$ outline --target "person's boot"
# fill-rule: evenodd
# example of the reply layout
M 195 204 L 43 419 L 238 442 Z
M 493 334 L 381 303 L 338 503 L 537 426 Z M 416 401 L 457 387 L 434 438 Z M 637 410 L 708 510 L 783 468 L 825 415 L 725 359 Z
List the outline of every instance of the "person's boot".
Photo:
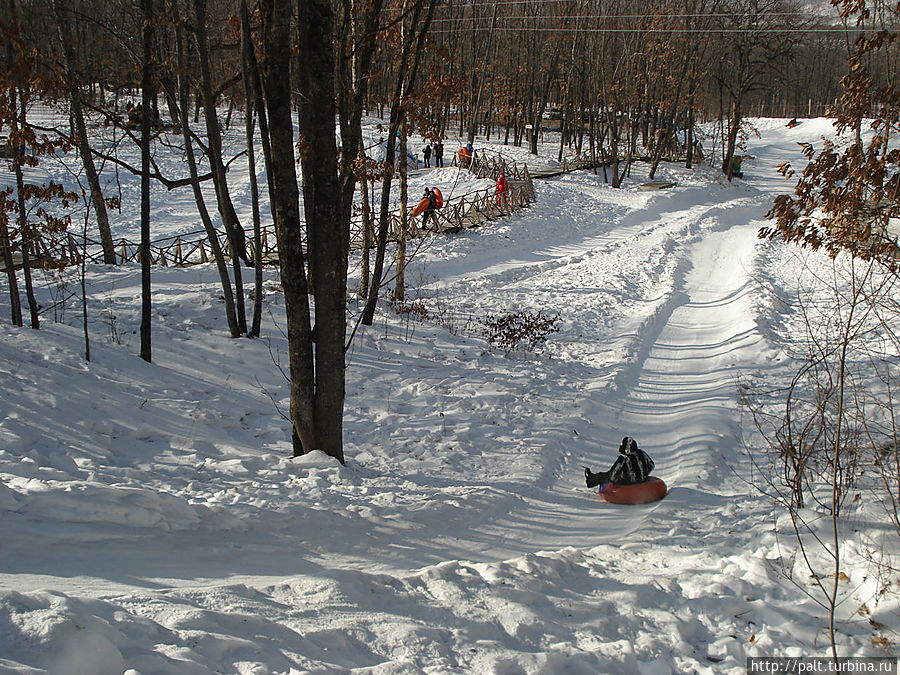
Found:
M 589 468 L 585 467 L 584 469 L 587 487 L 592 488 L 596 487 L 604 483 L 609 481 L 609 472 L 603 472 L 595 473 L 591 472 Z

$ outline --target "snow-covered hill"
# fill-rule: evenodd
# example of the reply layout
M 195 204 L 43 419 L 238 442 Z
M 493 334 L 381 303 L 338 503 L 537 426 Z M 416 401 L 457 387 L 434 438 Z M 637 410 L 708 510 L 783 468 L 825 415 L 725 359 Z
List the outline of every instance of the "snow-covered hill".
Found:
M 442 319 L 420 324 L 382 307 L 373 328 L 359 330 L 349 354 L 344 467 L 318 453 L 294 460 L 284 414 L 288 396 L 283 306 L 275 270 L 268 270 L 264 338 L 229 340 L 213 266 L 154 269 L 153 364 L 139 360 L 140 275 L 136 266 L 87 270 L 92 361 L 86 363 L 77 298 L 45 315 L 41 331 L 0 326 L 0 673 L 151 675 L 217 673 L 744 673 L 747 656 L 807 656 L 827 654 L 825 611 L 778 573 L 788 542 L 775 536 L 778 511 L 752 487 L 736 384 L 739 375 L 785 378 L 793 365 L 776 338 L 791 309 L 770 297 L 801 275 L 797 251 L 755 237 L 775 194 L 790 187 L 775 172 L 782 160 L 801 161 L 796 142 L 832 133 L 827 120 L 808 120 L 789 130 L 782 120 L 757 120 L 743 179 L 730 185 L 711 169 L 662 168 L 673 189 L 641 192 L 644 166 L 618 191 L 587 171 L 537 183 L 537 203 L 526 211 L 480 229 L 429 240 L 406 273 L 411 292 Z M 635 436 L 671 488 L 665 500 L 642 508 L 605 505 L 584 484 L 582 467 L 607 468 L 623 435 Z M 850 546 L 852 594 L 840 613 L 839 643 L 844 655 L 884 655 L 880 639 L 899 626 L 896 600 L 874 601 Z M 538 352 L 492 350 L 478 333 L 479 318 L 516 311 L 560 313 L 559 329 Z M 155 237 L 196 229 L 187 193 L 155 193 Z M 75 291 L 76 276 L 38 276 L 44 305 Z M 416 175 L 412 180 L 462 191 L 470 179 L 448 169 Z M 246 178 L 238 164 L 229 175 L 241 214 L 248 213 Z M 127 202 L 116 235 L 135 232 L 137 205 Z M 10 314 L 4 286 L 0 316 Z M 855 613 L 864 601 L 872 615 Z

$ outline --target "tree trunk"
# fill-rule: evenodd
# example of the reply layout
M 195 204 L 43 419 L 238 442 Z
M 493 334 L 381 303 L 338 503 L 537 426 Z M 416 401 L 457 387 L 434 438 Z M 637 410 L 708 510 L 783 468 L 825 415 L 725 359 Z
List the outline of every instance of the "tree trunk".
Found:
M 59 0 L 53 0 L 53 6 L 56 17 L 57 32 L 61 41 L 66 67 L 71 108 L 70 115 L 75 131 L 75 139 L 82 161 L 86 177 L 91 193 L 91 200 L 96 215 L 105 264 L 116 265 L 115 247 L 111 232 L 108 214 L 99 178 L 88 139 L 81 98 L 81 78 L 77 70 L 76 58 L 71 39 L 71 23 L 69 15 L 71 8 L 64 8 Z
M 737 139 L 742 120 L 741 106 L 739 99 L 735 98 L 732 102 L 732 115 L 728 129 L 726 145 L 723 155 L 723 162 L 722 169 L 730 182 L 733 177 L 733 162 L 736 151 Z
M 686 135 L 686 168 L 691 169 L 693 168 L 694 153 L 694 98 L 692 93 L 688 105 L 688 115 Z
M 234 294 L 228 273 L 227 264 L 214 226 L 205 203 L 200 184 L 188 117 L 189 103 L 189 91 L 187 57 L 187 42 L 185 38 L 183 25 L 179 22 L 176 27 L 177 39 L 177 54 L 179 69 L 179 95 L 182 120 L 182 135 L 192 190 L 201 220 L 204 226 L 219 276 L 224 298 L 226 317 L 231 337 L 236 338 L 242 334 L 235 310 Z
M 399 149 L 400 161 L 399 171 L 400 181 L 400 230 L 398 234 L 396 272 L 395 287 L 393 295 L 393 300 L 402 301 L 405 297 L 405 278 L 406 250 L 408 226 L 408 215 L 407 211 L 408 197 L 407 135 L 407 124 L 405 120 L 401 123 L 400 132 L 400 145 Z
M 232 256 L 237 318 L 241 333 L 247 332 L 243 287 L 240 260 L 248 262 L 245 244 L 245 236 L 240 224 L 237 220 L 234 208 L 230 198 L 224 164 L 222 160 L 222 142 L 212 85 L 210 62 L 206 24 L 206 0 L 194 0 L 195 20 L 195 39 L 201 76 L 201 96 L 203 104 L 208 141 L 207 148 L 207 155 L 210 161 L 217 200 L 218 210 L 230 243 Z
M 302 243 L 297 176 L 294 151 L 293 122 L 291 108 L 291 79 L 283 70 L 291 59 L 291 3 L 278 0 L 261 0 L 264 60 L 262 72 L 271 147 L 270 173 L 272 181 L 272 205 L 278 240 L 281 282 L 284 289 L 290 369 L 290 411 L 294 457 L 316 448 L 314 404 L 315 396 L 315 377 L 310 309 Z
M 21 303 L 14 261 L 12 254 L 9 228 L 7 222 L 7 218 L 0 218 L 0 249 L 2 249 L 3 261 L 8 282 L 9 289 L 11 316 L 11 321 L 12 325 L 21 327 L 23 324 Z
M 309 254 L 317 263 L 312 269 L 315 304 L 315 377 L 314 422 L 316 446 L 303 448 L 307 451 L 317 448 L 344 463 L 342 427 L 345 390 L 346 288 L 349 247 L 349 217 L 345 222 L 338 172 L 337 148 L 335 141 L 335 55 L 333 47 L 334 19 L 330 0 L 307 0 L 299 6 L 300 54 L 299 88 L 301 96 L 300 112 L 301 128 L 307 142 L 301 159 L 304 169 L 303 193 L 308 235 Z
M 254 102 L 256 98 L 253 88 L 253 80 L 252 76 L 253 60 L 251 53 L 254 49 L 250 28 L 249 13 L 246 0 L 242 0 L 240 10 L 241 14 L 242 78 L 245 97 L 245 127 L 250 185 L 255 255 L 254 262 L 254 307 L 251 325 L 248 335 L 252 337 L 259 337 L 261 329 L 263 282 L 263 270 L 261 224 L 259 204 L 259 193 L 256 174 L 256 165 L 254 136 L 255 132 Z
M 412 29 L 404 44 L 398 68 L 398 78 L 394 92 L 388 132 L 386 161 L 393 167 L 395 139 L 405 112 L 402 108 L 402 102 L 407 98 L 416 79 L 421 56 L 424 50 L 424 42 L 437 0 L 430 0 L 426 17 L 420 24 L 418 20 L 420 16 L 421 5 L 417 6 L 413 14 L 412 26 L 418 26 L 418 34 Z M 382 188 L 379 222 L 379 227 L 376 240 L 376 257 L 367 301 L 361 321 L 365 325 L 372 325 L 382 278 L 388 231 L 388 213 L 391 181 L 393 172 L 391 168 L 386 174 Z M 413 57 L 412 65 L 407 66 L 411 53 Z
M 362 216 L 363 240 L 362 244 L 360 280 L 358 294 L 362 299 L 367 298 L 370 280 L 370 254 L 373 241 L 373 237 L 371 217 L 371 210 L 369 196 L 369 184 L 368 180 L 364 180 L 360 183 L 360 187 L 362 206 Z
M 31 327 L 35 329 L 39 329 L 39 321 L 38 306 L 34 291 L 30 263 L 30 248 L 33 242 L 32 230 L 28 222 L 25 201 L 25 190 L 22 166 L 19 161 L 14 161 L 14 168 L 17 196 L 23 274 L 24 278 L 26 297 L 28 301 Z M 14 134 L 20 128 L 25 128 L 25 104 L 23 99 L 21 107 L 21 122 L 17 121 L 12 130 Z M 24 155 L 25 148 L 23 144 L 16 153 L 18 158 Z M 16 109 L 16 102 L 15 91 L 13 91 L 12 108 Z
M 152 362 L 151 329 L 152 316 L 151 283 L 150 233 L 150 112 L 153 89 L 151 56 L 153 41 L 153 0 L 142 0 L 143 14 L 143 23 L 142 34 L 143 40 L 142 87 L 141 146 L 141 261 L 142 307 L 140 333 L 141 340 L 140 357 L 147 362 Z
M 12 242 L 8 224 L 8 219 L 3 213 L 4 217 L 0 217 L 0 247 L 2 247 L 2 253 L 9 286 L 11 317 L 12 324 L 19 327 L 23 326 L 22 308 L 14 260 L 12 253 Z M 11 85 L 9 89 L 10 100 L 12 104 L 9 113 L 12 118 L 11 122 L 15 123 L 15 105 L 16 95 L 15 86 Z M 14 63 L 14 51 L 12 42 L 7 42 L 7 63 Z M 10 17 L 15 16 L 15 5 L 11 0 L 8 4 L 8 13 Z M 14 152 L 18 155 L 18 148 L 10 144 Z M 12 161 L 19 161 L 17 157 Z

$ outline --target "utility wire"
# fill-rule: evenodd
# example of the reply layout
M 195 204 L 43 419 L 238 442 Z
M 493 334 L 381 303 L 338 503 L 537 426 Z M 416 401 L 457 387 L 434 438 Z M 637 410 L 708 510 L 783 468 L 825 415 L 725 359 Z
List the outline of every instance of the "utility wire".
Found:
M 595 18 L 602 19 L 623 19 L 660 17 L 665 18 L 720 18 L 743 17 L 751 18 L 760 17 L 790 17 L 795 18 L 807 16 L 796 12 L 763 12 L 752 14 L 745 12 L 686 13 L 669 14 L 659 12 L 655 13 L 625 14 L 597 14 L 561 15 L 500 15 L 497 20 L 548 19 L 560 20 L 566 18 L 589 19 Z M 484 20 L 485 17 L 461 16 L 455 18 L 451 17 L 436 19 L 432 21 L 463 21 Z
M 560 33 L 638 33 L 659 32 L 688 34 L 707 33 L 724 33 L 728 34 L 737 33 L 752 34 L 793 33 L 803 34 L 808 33 L 838 33 L 857 32 L 840 27 L 821 27 L 749 28 L 719 28 L 713 27 L 675 28 L 663 27 L 656 29 L 649 29 L 645 27 L 600 27 L 596 28 L 574 27 L 535 27 L 521 26 L 519 27 L 496 27 L 494 31 L 503 32 L 537 32 Z M 449 30 L 431 30 L 432 35 L 457 35 L 458 31 Z M 467 28 L 466 32 L 486 32 L 490 28 Z

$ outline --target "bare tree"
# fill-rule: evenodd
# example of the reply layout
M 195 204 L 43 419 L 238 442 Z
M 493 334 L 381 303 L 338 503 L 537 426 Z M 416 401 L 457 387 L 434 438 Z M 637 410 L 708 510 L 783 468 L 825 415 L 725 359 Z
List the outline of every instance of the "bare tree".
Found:
M 231 337 L 239 337 L 242 332 L 235 307 L 234 293 L 229 275 L 224 253 L 204 199 L 198 174 L 197 161 L 195 156 L 188 112 L 189 108 L 188 57 L 188 42 L 183 25 L 179 20 L 176 24 L 176 48 L 178 63 L 178 81 L 180 116 L 182 120 L 181 127 L 185 156 L 191 181 L 191 186 L 200 217 L 207 235 L 222 287 L 227 322 Z
M 103 254 L 103 259 L 106 264 L 116 264 L 116 257 L 107 208 L 87 132 L 82 101 L 83 80 L 78 68 L 77 59 L 71 37 L 74 23 L 71 18 L 72 8 L 57 0 L 53 0 L 53 8 L 56 15 L 56 27 L 63 53 L 69 90 L 70 114 L 75 132 L 75 140 L 82 162 L 90 191 L 91 200 L 96 216 Z
M 201 78 L 200 90 L 208 142 L 206 152 L 211 167 L 217 200 L 218 209 L 231 249 L 233 265 L 233 276 L 235 288 L 235 310 L 240 331 L 246 333 L 247 329 L 241 268 L 240 260 L 247 261 L 245 234 L 239 222 L 229 193 L 226 173 L 222 155 L 222 136 L 216 106 L 215 92 L 213 88 L 209 43 L 207 29 L 207 0 L 191 0 L 194 14 L 193 31 Z
M 379 225 L 376 237 L 376 257 L 371 279 L 368 298 L 363 312 L 362 323 L 366 325 L 372 325 L 384 271 L 384 261 L 388 235 L 390 195 L 394 170 L 396 143 L 398 134 L 406 113 L 404 105 L 415 89 L 425 41 L 433 17 L 436 0 L 417 0 L 412 3 L 409 11 L 411 20 L 410 29 L 405 32 L 401 42 L 387 135 L 385 162 L 388 166 L 382 186 Z M 400 161 L 407 161 L 404 156 Z
M 780 75 L 780 67 L 789 62 L 805 24 L 809 23 L 791 3 L 785 0 L 740 0 L 740 3 L 727 3 L 718 27 L 723 31 L 718 50 L 714 50 L 711 54 L 719 66 L 712 73 L 729 101 L 728 123 L 721 169 L 731 181 L 734 171 L 733 162 L 749 95 L 753 92 L 766 87 Z
M 153 47 L 153 26 L 155 21 L 153 0 L 142 0 L 143 21 L 142 36 L 142 76 L 141 80 L 142 98 L 141 133 L 141 208 L 140 212 L 141 246 L 141 274 L 142 304 L 140 334 L 141 341 L 140 352 L 141 359 L 152 362 L 152 304 L 150 240 L 150 159 L 151 121 L 151 102 L 154 96 L 152 53 Z

